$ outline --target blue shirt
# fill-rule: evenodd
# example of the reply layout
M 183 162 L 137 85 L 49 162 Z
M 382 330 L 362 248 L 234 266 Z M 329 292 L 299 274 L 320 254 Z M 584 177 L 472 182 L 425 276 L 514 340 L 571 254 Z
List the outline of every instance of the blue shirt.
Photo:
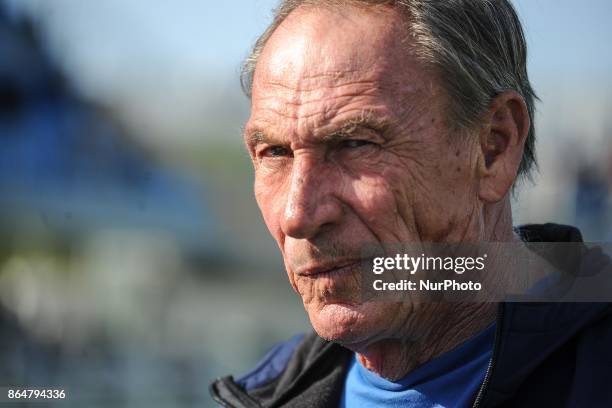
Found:
M 340 405 L 341 408 L 394 407 L 427 408 L 471 407 L 478 391 L 484 379 L 492 351 L 495 328 L 494 323 L 480 333 L 453 349 L 420 366 L 398 381 L 390 381 L 381 377 L 362 366 L 355 356 L 352 361 L 346 380 Z

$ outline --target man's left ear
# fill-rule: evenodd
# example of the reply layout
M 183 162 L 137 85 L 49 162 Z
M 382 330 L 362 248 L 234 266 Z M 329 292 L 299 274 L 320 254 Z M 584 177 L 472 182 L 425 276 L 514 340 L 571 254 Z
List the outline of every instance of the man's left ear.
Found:
M 479 188 L 479 196 L 481 200 L 490 203 L 498 202 L 506 195 L 511 188 L 516 178 L 519 166 L 523 155 L 524 145 L 529 131 L 530 121 L 528 110 L 525 102 L 521 95 L 514 91 L 506 91 L 493 98 L 489 110 L 485 113 L 483 125 L 480 134 L 480 140 L 481 154 L 479 166 L 480 183 Z

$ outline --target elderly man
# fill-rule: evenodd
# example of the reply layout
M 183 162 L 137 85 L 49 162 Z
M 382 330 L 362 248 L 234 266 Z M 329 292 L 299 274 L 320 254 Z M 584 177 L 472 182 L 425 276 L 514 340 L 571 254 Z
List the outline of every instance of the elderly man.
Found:
M 361 300 L 359 271 L 362 243 L 460 242 L 578 241 L 581 235 L 574 229 L 551 224 L 513 229 L 509 196 L 518 177 L 527 176 L 534 165 L 534 93 L 527 77 L 525 41 L 518 18 L 508 1 L 358 0 L 283 0 L 271 25 L 260 38 L 244 67 L 243 84 L 253 103 L 244 136 L 255 170 L 255 195 L 267 227 L 279 245 L 291 285 L 300 296 L 316 333 L 297 337 L 273 349 L 253 371 L 237 380 L 227 376 L 210 385 L 214 400 L 228 407 L 365 407 L 612 406 L 611 365 L 612 318 L 608 304 L 514 303 L 471 302 L 457 303 L 400 301 L 378 302 Z

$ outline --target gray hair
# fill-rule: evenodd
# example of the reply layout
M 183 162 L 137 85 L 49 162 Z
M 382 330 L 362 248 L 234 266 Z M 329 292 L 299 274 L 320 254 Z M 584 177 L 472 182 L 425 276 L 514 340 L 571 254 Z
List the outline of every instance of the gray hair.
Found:
M 522 159 L 518 171 L 519 177 L 529 178 L 532 170 L 536 165 L 534 115 L 534 104 L 537 97 L 529 81 L 526 65 L 527 59 L 527 47 L 520 21 L 512 5 L 506 0 L 283 0 L 275 11 L 273 21 L 255 43 L 251 53 L 243 63 L 241 77 L 241 85 L 246 95 L 251 98 L 252 82 L 258 59 L 269 38 L 290 13 L 299 7 L 307 5 L 316 6 L 321 5 L 392 6 L 404 15 L 409 32 L 416 46 L 416 52 L 421 61 L 438 69 L 443 86 L 450 98 L 450 117 L 458 127 L 466 129 L 477 125 L 480 117 L 489 107 L 494 97 L 507 90 L 513 90 L 520 94 L 525 101 L 530 119 L 530 125 Z

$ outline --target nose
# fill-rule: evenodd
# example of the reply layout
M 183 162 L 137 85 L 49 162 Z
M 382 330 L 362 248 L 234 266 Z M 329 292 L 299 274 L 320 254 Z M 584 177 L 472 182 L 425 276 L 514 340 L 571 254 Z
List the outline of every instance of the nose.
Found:
M 290 184 L 281 223 L 281 229 L 286 236 L 298 239 L 312 239 L 322 232 L 328 230 L 340 222 L 343 212 L 342 205 L 335 193 L 339 183 L 334 178 L 331 169 L 326 169 L 324 164 L 318 163 L 316 159 L 305 157 L 295 157 L 292 169 Z

